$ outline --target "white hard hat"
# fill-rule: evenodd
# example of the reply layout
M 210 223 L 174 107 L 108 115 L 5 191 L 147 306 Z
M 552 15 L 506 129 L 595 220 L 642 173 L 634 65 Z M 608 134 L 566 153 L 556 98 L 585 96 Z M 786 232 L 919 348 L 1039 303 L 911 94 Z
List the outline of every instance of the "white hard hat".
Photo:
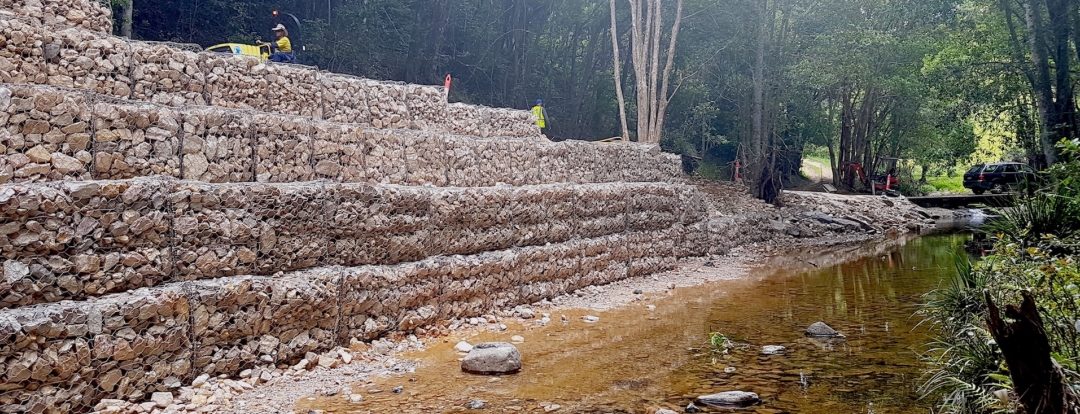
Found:
M 274 31 L 286 31 L 286 27 L 282 24 L 278 24 L 271 30 Z

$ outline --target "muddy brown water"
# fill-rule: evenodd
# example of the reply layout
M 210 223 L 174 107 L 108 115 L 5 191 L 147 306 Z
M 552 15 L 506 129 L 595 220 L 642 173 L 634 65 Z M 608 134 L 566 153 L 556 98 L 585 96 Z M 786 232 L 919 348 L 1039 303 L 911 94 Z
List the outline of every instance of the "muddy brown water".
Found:
M 862 246 L 815 256 L 783 256 L 740 280 L 719 282 L 652 296 L 610 312 L 555 311 L 549 326 L 511 326 L 508 331 L 452 335 L 422 352 L 408 356 L 421 362 L 416 372 L 352 385 L 354 391 L 364 396 L 362 403 L 349 403 L 344 396 L 305 398 L 296 404 L 297 413 L 315 409 L 339 413 L 367 413 L 544 412 L 543 406 L 559 405 L 558 413 L 645 413 L 662 406 L 680 412 L 695 396 L 729 390 L 758 392 L 765 403 L 738 412 L 765 413 L 929 413 L 931 403 L 919 400 L 916 390 L 924 368 L 918 357 L 930 333 L 913 314 L 925 293 L 938 287 L 943 278 L 956 273 L 952 262 L 966 236 L 940 235 L 916 239 L 898 247 Z M 523 355 L 524 369 L 514 376 L 490 377 L 460 373 L 459 355 L 452 349 L 457 340 L 509 342 L 512 335 L 523 335 L 525 342 L 517 345 Z M 814 341 L 803 336 L 805 327 L 820 319 L 847 335 L 841 342 Z M 711 351 L 707 344 L 710 332 L 720 332 L 742 345 L 725 355 Z M 788 348 L 785 355 L 762 356 L 763 345 L 782 345 Z M 470 400 L 485 400 L 485 409 L 478 411 L 464 408 Z M 587 313 L 601 317 L 599 323 L 588 324 L 580 318 Z M 400 384 L 405 392 L 394 394 L 390 390 Z M 815 263 L 846 261 L 826 267 Z

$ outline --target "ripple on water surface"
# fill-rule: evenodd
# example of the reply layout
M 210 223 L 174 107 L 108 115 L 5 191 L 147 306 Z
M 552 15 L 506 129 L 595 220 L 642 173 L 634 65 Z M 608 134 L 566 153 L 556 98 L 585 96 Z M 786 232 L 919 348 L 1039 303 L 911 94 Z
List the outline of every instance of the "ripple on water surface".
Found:
M 768 266 L 744 280 L 720 282 L 688 289 L 600 314 L 600 323 L 583 323 L 584 311 L 556 312 L 549 327 L 514 327 L 503 333 L 486 332 L 466 339 L 473 343 L 492 340 L 508 341 L 512 335 L 522 335 L 523 370 L 519 374 L 500 377 L 473 376 L 459 372 L 458 354 L 452 348 L 459 338 L 455 335 L 413 356 L 422 362 L 416 373 L 352 386 L 365 400 L 354 405 L 338 397 L 303 399 L 296 407 L 299 412 L 318 409 L 342 413 L 404 413 L 477 412 L 464 408 L 472 400 L 486 400 L 485 412 L 541 412 L 557 403 L 559 413 L 642 413 L 659 406 L 680 411 L 696 396 L 735 389 L 758 393 L 765 403 L 742 411 L 760 413 L 929 413 L 927 402 L 918 400 L 916 390 L 923 368 L 917 356 L 929 335 L 913 315 L 924 293 L 937 288 L 941 279 L 956 273 L 952 262 L 965 237 L 953 235 L 918 238 L 903 246 L 837 265 L 804 271 L 785 271 L 782 265 Z M 804 338 L 803 330 L 814 321 L 825 321 L 847 336 L 842 342 Z M 709 332 L 720 332 L 740 344 L 726 354 L 711 352 L 707 346 Z M 762 355 L 761 346 L 781 345 L 787 348 L 782 355 Z M 398 385 L 405 385 L 402 394 L 384 392 Z M 568 323 L 560 323 L 560 314 L 566 314 Z

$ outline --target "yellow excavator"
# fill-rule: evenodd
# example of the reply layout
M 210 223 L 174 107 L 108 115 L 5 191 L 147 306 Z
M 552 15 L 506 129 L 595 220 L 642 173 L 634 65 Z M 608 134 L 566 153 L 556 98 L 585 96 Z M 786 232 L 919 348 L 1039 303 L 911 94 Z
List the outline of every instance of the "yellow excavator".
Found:
M 264 61 L 268 59 L 270 55 L 270 47 L 267 45 L 252 45 L 237 43 L 224 43 L 208 47 L 206 51 L 211 52 L 258 57 Z
M 264 61 L 268 60 L 271 54 L 270 46 L 258 40 L 255 45 L 239 43 L 224 43 L 211 46 L 204 50 L 210 52 L 257 57 Z M 284 20 L 283 24 L 288 28 L 294 49 L 294 52 L 306 49 L 302 42 L 300 20 L 290 13 L 282 13 L 275 10 L 272 12 L 275 23 L 280 23 Z M 282 14 L 288 17 L 287 19 L 282 19 Z

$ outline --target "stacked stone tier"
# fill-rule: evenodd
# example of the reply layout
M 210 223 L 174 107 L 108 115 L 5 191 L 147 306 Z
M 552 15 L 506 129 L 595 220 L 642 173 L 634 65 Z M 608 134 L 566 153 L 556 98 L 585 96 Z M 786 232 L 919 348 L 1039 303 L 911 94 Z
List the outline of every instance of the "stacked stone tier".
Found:
M 473 187 L 501 184 L 528 185 L 566 182 L 574 183 L 671 181 L 681 175 L 680 160 L 675 155 L 661 153 L 656 147 L 636 144 L 612 144 L 569 141 L 556 143 L 538 139 L 478 138 L 427 130 L 376 129 L 300 116 L 213 107 L 190 106 L 179 108 L 117 99 L 71 89 L 44 86 L 0 85 L 0 183 L 98 179 L 121 179 L 159 175 L 210 182 L 291 182 L 324 179 L 344 182 Z
M 60 29 L 37 24 L 18 17 L 0 15 L 0 82 L 73 88 L 121 99 L 149 102 L 175 107 L 203 105 L 318 118 L 367 127 L 440 131 L 481 137 L 542 137 L 530 112 L 462 104 L 449 105 L 444 87 L 377 81 L 321 71 L 311 67 L 264 62 L 254 57 L 207 52 L 169 43 L 134 41 L 76 27 Z
M 707 213 L 692 187 L 659 183 L 569 184 L 512 187 L 450 188 L 349 184 L 328 182 L 219 184 L 163 179 L 133 180 L 66 182 L 0 186 L 0 214 L 9 220 L 0 228 L 4 273 L 0 289 L 0 357 L 0 409 L 6 412 L 84 411 L 102 398 L 146 399 L 150 392 L 169 389 L 202 373 L 233 375 L 258 363 L 292 363 L 306 355 L 348 343 L 351 338 L 372 339 L 392 330 L 409 330 L 448 318 L 475 316 L 495 308 L 531 303 L 581 288 L 670 269 L 678 257 L 705 255 Z

